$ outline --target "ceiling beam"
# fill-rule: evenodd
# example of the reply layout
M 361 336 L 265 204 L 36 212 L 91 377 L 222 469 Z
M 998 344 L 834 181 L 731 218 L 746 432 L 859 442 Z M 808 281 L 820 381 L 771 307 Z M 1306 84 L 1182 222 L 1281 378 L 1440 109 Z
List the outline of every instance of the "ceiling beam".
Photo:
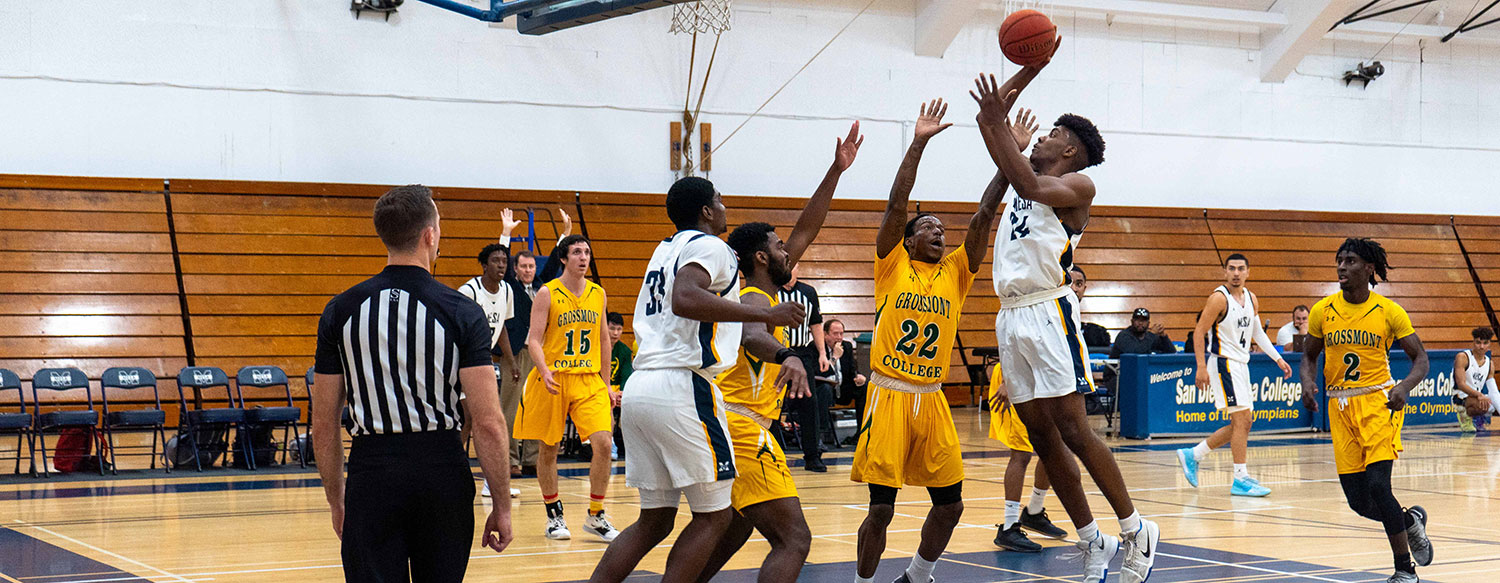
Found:
M 1305 56 L 1313 50 L 1332 26 L 1341 20 L 1355 7 L 1353 0 L 1304 0 L 1297 2 L 1278 3 L 1287 19 L 1287 26 L 1276 33 L 1263 33 L 1261 47 L 1261 76 L 1263 82 L 1279 83 L 1285 80 Z
M 914 34 L 914 52 L 920 56 L 941 57 L 953 41 L 960 30 L 972 21 L 983 0 L 918 0 Z

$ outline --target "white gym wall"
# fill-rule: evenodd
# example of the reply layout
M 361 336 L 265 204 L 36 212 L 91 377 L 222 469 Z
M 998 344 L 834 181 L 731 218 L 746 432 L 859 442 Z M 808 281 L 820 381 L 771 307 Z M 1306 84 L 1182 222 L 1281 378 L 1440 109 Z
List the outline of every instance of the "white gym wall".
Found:
M 346 0 L 80 2 L 5 0 L 0 12 L 0 173 L 426 184 L 481 187 L 663 192 L 674 178 L 667 168 L 667 123 L 680 119 L 687 73 L 688 39 L 667 34 L 670 8 L 533 38 L 410 0 L 388 24 L 376 16 L 353 19 Z M 1100 186 L 1099 204 L 1489 214 L 1500 177 L 1500 46 L 1493 31 L 1463 35 L 1448 44 L 1403 35 L 1379 55 L 1387 73 L 1364 90 L 1335 78 L 1375 52 L 1390 36 L 1340 34 L 1324 38 L 1283 83 L 1261 82 L 1261 34 L 1252 26 L 1121 16 L 1059 10 L 1052 14 L 1065 38 L 1061 53 L 1021 100 L 1048 123 L 1060 113 L 1075 112 L 1095 119 L 1108 142 L 1107 163 L 1092 172 Z M 880 0 L 754 120 L 715 154 L 712 178 L 726 194 L 805 196 L 824 174 L 836 138 L 857 118 L 868 137 L 858 163 L 845 177 L 840 197 L 885 198 L 919 102 L 936 96 L 952 101 L 949 119 L 959 124 L 929 146 L 914 199 L 974 201 L 994 171 L 973 125 L 974 106 L 966 92 L 979 70 L 1010 74 L 996 43 L 1000 1 L 983 3 L 940 58 L 914 55 L 915 1 Z M 734 28 L 723 40 L 703 110 L 720 141 L 856 14 L 868 0 L 773 1 L 738 0 Z M 699 40 L 700 58 L 706 57 L 711 38 Z

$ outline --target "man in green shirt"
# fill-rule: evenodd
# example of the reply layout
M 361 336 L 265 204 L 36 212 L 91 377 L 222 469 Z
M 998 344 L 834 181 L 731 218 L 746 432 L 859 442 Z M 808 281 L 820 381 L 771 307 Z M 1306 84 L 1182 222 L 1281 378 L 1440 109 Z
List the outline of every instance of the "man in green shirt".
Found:
M 606 316 L 609 339 L 612 345 L 610 390 L 614 392 L 620 392 L 626 381 L 632 373 L 633 352 L 630 346 L 621 340 L 624 330 L 624 323 L 622 315 L 616 312 L 609 312 Z M 615 428 L 614 433 L 615 459 L 622 459 L 625 451 L 623 437 L 619 428 L 620 407 L 614 407 Z

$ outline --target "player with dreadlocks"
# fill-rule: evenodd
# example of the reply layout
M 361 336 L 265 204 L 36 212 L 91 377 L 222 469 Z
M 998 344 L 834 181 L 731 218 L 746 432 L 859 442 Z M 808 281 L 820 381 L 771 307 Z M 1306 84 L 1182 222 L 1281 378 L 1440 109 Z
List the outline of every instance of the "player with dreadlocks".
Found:
M 1359 515 L 1383 524 L 1394 556 L 1395 572 L 1387 583 L 1418 583 L 1415 567 L 1431 564 L 1433 549 L 1425 530 L 1428 515 L 1420 505 L 1405 510 L 1391 492 L 1392 465 L 1402 449 L 1400 435 L 1408 393 L 1428 374 L 1429 359 L 1405 309 L 1371 290 L 1380 281 L 1388 281 L 1387 253 L 1379 243 L 1367 238 L 1347 238 L 1336 253 L 1338 279 L 1341 291 L 1316 302 L 1309 316 L 1309 332 L 1300 366 L 1303 404 L 1314 413 L 1319 407 L 1316 397 L 1317 359 L 1327 348 L 1323 371 L 1337 472 L 1349 506 Z M 1413 362 L 1409 374 L 1397 383 L 1391 376 L 1388 353 L 1397 341 Z

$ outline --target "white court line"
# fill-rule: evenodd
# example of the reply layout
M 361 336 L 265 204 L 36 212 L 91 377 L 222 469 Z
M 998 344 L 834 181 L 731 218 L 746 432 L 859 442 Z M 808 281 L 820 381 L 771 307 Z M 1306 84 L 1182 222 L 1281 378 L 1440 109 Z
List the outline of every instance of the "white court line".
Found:
M 1332 583 L 1348 583 L 1350 582 L 1301 573 L 1297 573 L 1280 570 L 1254 566 L 1245 564 L 1237 564 L 1218 561 L 1159 552 L 1160 556 L 1170 557 L 1179 559 L 1188 560 L 1222 566 L 1246 569 L 1267 573 L 1310 579 Z
M 19 524 L 26 528 L 31 528 L 102 554 L 115 558 L 171 578 L 177 581 L 188 583 L 188 579 L 175 574 L 87 543 L 40 526 L 35 526 L 18 519 L 13 519 L 14 522 Z

